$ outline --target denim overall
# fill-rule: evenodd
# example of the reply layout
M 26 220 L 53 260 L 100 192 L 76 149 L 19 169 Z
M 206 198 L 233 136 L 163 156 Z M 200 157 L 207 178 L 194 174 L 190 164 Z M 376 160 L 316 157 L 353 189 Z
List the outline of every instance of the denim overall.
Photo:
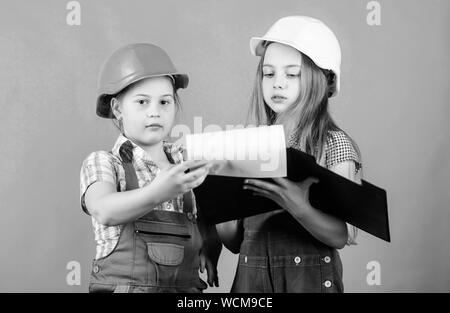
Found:
M 326 245 L 317 240 L 305 229 L 285 210 L 279 210 L 262 214 L 243 219 L 244 237 L 240 250 L 239 261 L 231 292 L 240 293 L 244 292 L 251 293 L 327 292 L 343 292 L 342 273 L 342 264 L 337 250 Z
M 120 237 L 114 250 L 107 256 L 93 261 L 93 266 L 90 279 L 89 292 L 143 292 L 147 293 L 160 292 L 179 292 L 196 293 L 201 292 L 208 286 L 199 276 L 199 253 L 202 241 L 197 225 L 195 216 L 192 212 L 192 203 L 190 194 L 185 194 L 184 201 L 184 213 L 158 210 L 154 210 L 135 221 L 122 226 Z M 126 190 L 138 189 L 138 182 L 135 170 L 131 162 L 132 157 L 124 155 L 121 147 L 120 151 L 126 179 Z M 167 155 L 172 163 L 172 158 Z

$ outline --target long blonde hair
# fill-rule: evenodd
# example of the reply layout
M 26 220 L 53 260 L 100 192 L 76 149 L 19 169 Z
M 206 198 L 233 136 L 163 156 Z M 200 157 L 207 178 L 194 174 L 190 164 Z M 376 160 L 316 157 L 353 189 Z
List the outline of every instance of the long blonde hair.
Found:
M 286 111 L 276 114 L 264 101 L 262 89 L 263 67 L 264 64 L 265 50 L 258 65 L 247 119 L 247 123 L 256 124 L 256 126 L 282 124 L 284 127 L 287 143 L 292 145 L 320 160 L 325 152 L 324 147 L 327 140 L 328 131 L 344 131 L 338 127 L 328 112 L 328 99 L 332 91 L 334 79 L 334 73 L 327 71 L 321 69 L 307 56 L 300 52 L 302 57 L 302 61 L 300 75 L 300 94 L 297 100 Z M 360 158 L 360 152 L 354 140 L 346 134 L 353 145 Z M 263 44 L 266 50 L 270 42 Z

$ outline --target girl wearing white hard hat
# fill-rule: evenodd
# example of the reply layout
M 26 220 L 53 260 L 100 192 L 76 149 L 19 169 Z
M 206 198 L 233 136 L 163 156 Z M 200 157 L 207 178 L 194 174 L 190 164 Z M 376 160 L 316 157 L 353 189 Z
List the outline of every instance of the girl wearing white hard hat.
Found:
M 263 37 L 253 37 L 250 41 L 251 53 L 260 57 L 249 114 L 257 125 L 283 124 L 285 128 L 287 145 L 313 155 L 319 164 L 347 178 L 360 183 L 361 177 L 361 164 L 359 151 L 355 143 L 333 120 L 328 111 L 329 99 L 339 94 L 341 53 L 339 43 L 333 32 L 322 22 L 314 18 L 302 16 L 290 16 L 279 19 Z M 310 204 L 308 198 L 309 186 L 317 180 L 311 177 L 300 183 L 296 183 L 284 178 L 274 179 L 273 183 L 255 179 L 246 180 L 245 189 L 253 190 L 258 195 L 271 199 L 281 206 L 283 210 L 257 215 L 241 220 L 219 224 L 217 228 L 224 244 L 233 252 L 240 253 L 238 267 L 231 292 L 343 292 L 342 266 L 338 250 L 346 245 L 355 244 L 356 229 L 337 218 L 319 211 Z

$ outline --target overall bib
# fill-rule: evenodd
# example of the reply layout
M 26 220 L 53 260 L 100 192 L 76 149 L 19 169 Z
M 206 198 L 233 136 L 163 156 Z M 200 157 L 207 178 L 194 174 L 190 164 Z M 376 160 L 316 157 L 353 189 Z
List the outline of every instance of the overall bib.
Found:
M 343 292 L 342 273 L 342 264 L 337 250 L 326 245 L 317 240 L 305 229 L 285 210 L 279 210 L 250 217 L 244 219 L 244 238 L 241 245 L 238 266 L 231 292 L 270 293 L 308 292 Z
M 133 222 L 123 225 L 118 242 L 115 248 L 109 255 L 93 261 L 93 265 L 90 279 L 89 292 L 143 292 L 147 293 L 166 292 L 177 292 L 198 293 L 207 288 L 206 284 L 199 276 L 199 253 L 202 243 L 202 239 L 197 226 L 196 218 L 192 211 L 192 199 L 189 193 L 184 196 L 184 213 L 158 210 L 154 210 Z M 138 182 L 135 170 L 131 162 L 131 157 L 126 157 L 121 150 L 122 164 L 125 170 L 126 184 L 126 190 L 138 189 Z

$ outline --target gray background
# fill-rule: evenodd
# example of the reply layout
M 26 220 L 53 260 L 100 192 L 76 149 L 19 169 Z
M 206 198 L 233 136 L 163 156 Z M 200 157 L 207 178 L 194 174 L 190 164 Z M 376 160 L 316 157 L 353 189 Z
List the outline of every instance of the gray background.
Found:
M 248 104 L 257 61 L 250 53 L 248 41 L 251 36 L 263 34 L 274 21 L 283 16 L 296 14 L 313 16 L 325 21 L 337 34 L 343 49 L 342 94 L 331 102 L 331 110 L 338 123 L 353 136 L 362 150 L 365 179 L 387 190 L 392 237 L 390 245 L 361 231 L 358 246 L 341 249 L 346 291 L 381 292 L 450 291 L 450 238 L 449 184 L 450 172 L 449 123 L 449 50 L 450 2 L 446 0 L 420 1 L 381 1 L 381 26 L 369 26 L 366 22 L 368 1 L 300 1 L 205 1 L 81 1 L 81 26 L 66 25 L 67 1 L 1 1 L 0 13 L 0 96 L 1 102 L 0 129 L 0 242 L 0 291 L 39 291 L 86 292 L 94 246 L 90 219 L 82 213 L 79 204 L 79 173 L 82 160 L 92 151 L 111 148 L 117 134 L 111 123 L 95 116 L 96 81 L 100 65 L 112 51 L 125 44 L 133 42 L 152 42 L 164 47 L 180 70 L 189 73 L 191 80 L 190 88 L 180 92 L 183 104 L 182 122 L 193 129 L 194 117 L 203 117 L 203 124 L 233 125 L 241 123 Z M 225 250 L 218 266 L 222 286 L 208 291 L 229 291 L 237 258 Z M 366 283 L 367 263 L 374 260 L 381 264 L 381 286 L 370 286 Z M 78 261 L 81 265 L 81 286 L 69 286 L 66 282 L 68 261 Z

